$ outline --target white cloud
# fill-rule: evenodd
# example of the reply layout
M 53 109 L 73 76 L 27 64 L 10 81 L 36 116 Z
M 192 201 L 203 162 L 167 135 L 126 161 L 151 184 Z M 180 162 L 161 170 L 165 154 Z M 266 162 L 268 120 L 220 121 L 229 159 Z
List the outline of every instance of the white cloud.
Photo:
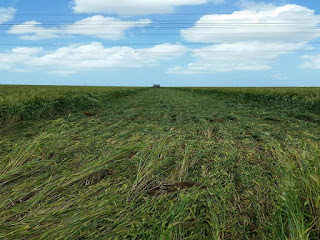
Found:
M 244 42 L 220 44 L 211 45 L 211 46 L 193 50 L 192 55 L 197 60 L 185 67 L 177 66 L 173 68 L 169 69 L 168 73 L 173 74 L 186 74 L 209 73 L 221 72 L 238 71 L 257 71 L 268 70 L 272 68 L 271 63 L 273 62 L 282 55 L 290 53 L 302 48 L 306 43 L 270 43 L 254 41 L 252 42 Z
M 18 67 L 19 64 L 22 63 L 29 61 L 30 59 L 38 54 L 43 51 L 42 48 L 33 48 L 17 47 L 6 53 L 0 53 L 0 70 L 4 70 L 11 71 L 15 72 Z
M 36 40 L 52 38 L 58 37 L 57 32 L 58 31 L 56 28 L 46 29 L 40 26 L 41 24 L 40 22 L 34 21 L 27 21 L 23 23 L 22 24 L 13 26 L 7 33 L 12 34 L 21 35 L 20 38 L 26 40 Z
M 242 10 L 229 14 L 216 14 L 203 16 L 193 27 L 181 30 L 181 36 L 186 40 L 191 42 L 214 43 L 212 46 L 194 50 L 192 54 L 195 60 L 186 66 L 179 66 L 169 69 L 168 73 L 175 74 L 191 74 L 236 71 L 255 71 L 270 70 L 273 64 L 280 56 L 294 52 L 301 49 L 307 49 L 307 43 L 314 39 L 320 37 L 319 25 L 320 23 L 320 15 L 315 15 L 315 11 L 309 9 L 298 5 L 290 4 L 282 6 L 276 6 L 270 3 L 254 2 L 246 0 L 238 1 L 238 5 Z M 310 58 L 309 63 L 304 65 L 310 65 Z M 272 77 L 281 77 L 278 75 Z
M 157 45 L 151 48 L 146 48 L 136 49 L 128 47 L 117 47 L 105 48 L 101 43 L 93 42 L 94 43 L 83 45 L 71 45 L 67 47 L 60 48 L 54 51 L 45 51 L 41 48 L 15 48 L 6 53 L 0 53 L 0 66 L 6 66 L 1 69 L 11 71 L 20 67 L 23 66 L 24 69 L 29 69 L 30 71 L 49 70 L 50 73 L 60 75 L 72 74 L 84 70 L 100 70 L 114 68 L 137 68 L 152 67 L 158 65 L 161 60 L 170 60 L 183 55 L 189 50 L 185 47 L 179 44 L 165 44 Z
M 305 61 L 301 66 L 302 68 L 311 69 L 320 69 L 320 54 L 316 55 L 306 55 L 301 57 L 301 59 L 305 60 Z
M 195 5 L 204 4 L 211 1 L 209 0 L 116 0 L 118 1 L 110 0 L 74 0 L 73 9 L 76 13 L 109 13 L 123 15 L 136 15 L 159 14 L 166 14 L 173 13 L 176 6 L 177 7 L 187 5 Z M 225 0 L 210 0 L 216 4 L 223 3 Z
M 36 21 L 28 21 L 21 24 L 13 26 L 7 33 L 12 34 L 20 35 L 20 38 L 26 40 L 36 40 L 54 38 L 70 35 L 80 35 L 93 36 L 106 39 L 113 40 L 118 40 L 124 37 L 126 31 L 132 28 L 139 27 L 143 27 L 151 23 L 151 20 L 147 19 L 143 19 L 135 21 L 123 21 L 119 19 L 112 17 L 106 17 L 98 15 L 90 17 L 78 21 L 72 24 L 64 25 L 58 27 L 52 28 L 47 28 L 41 27 L 41 23 Z
M 11 21 L 14 17 L 16 10 L 17 9 L 11 8 L 0 8 L 0 24 L 1 24 Z
M 270 4 L 259 3 L 261 4 L 248 4 L 247 8 L 230 14 L 218 14 L 206 15 L 196 22 L 195 26 L 188 29 L 181 30 L 181 34 L 184 39 L 191 42 L 217 43 L 256 41 L 294 42 L 309 41 L 320 36 L 319 26 L 320 22 L 320 15 L 315 15 L 315 11 L 302 6 L 291 4 L 277 7 Z M 244 5 L 249 1 L 243 1 L 242 4 Z

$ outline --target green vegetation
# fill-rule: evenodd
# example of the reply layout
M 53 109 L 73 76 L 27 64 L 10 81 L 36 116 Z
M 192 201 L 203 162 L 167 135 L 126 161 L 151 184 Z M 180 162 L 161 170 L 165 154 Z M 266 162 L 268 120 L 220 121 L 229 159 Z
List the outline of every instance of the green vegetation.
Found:
M 120 96 L 127 95 L 143 89 L 144 88 L 119 88 L 111 87 L 107 88 L 99 87 L 65 87 L 43 86 L 16 86 L 4 85 L 0 87 L 0 126 L 23 120 L 28 120 L 38 118 L 53 118 L 60 114 L 64 114 L 73 111 L 83 110 L 87 109 L 98 108 L 102 106 L 104 102 Z
M 291 88 L 287 87 L 277 88 L 266 87 L 262 88 L 252 87 L 242 88 L 238 88 L 178 88 L 177 89 L 203 93 L 214 94 L 218 95 L 219 94 L 226 95 L 238 98 L 240 100 L 242 100 L 270 102 L 279 100 L 287 103 L 292 105 L 293 104 L 300 106 L 302 105 L 312 111 L 320 113 L 320 88 L 305 87 L 303 88 Z
M 246 89 L 142 89 L 76 88 L 63 89 L 47 87 L 43 91 L 41 103 L 51 102 L 57 98 L 66 100 L 62 111 L 54 109 L 56 105 L 52 105 L 49 117 L 42 108 L 33 108 L 25 114 L 22 109 L 37 99 L 37 91 L 10 103 L 0 101 L 6 113 L 12 112 L 11 107 L 19 109 L 20 118 L 2 125 L 0 132 L 0 239 L 293 239 L 320 239 L 320 141 L 319 113 L 315 107 L 319 94 L 319 89 L 297 89 L 249 89 L 249 95 Z M 10 86 L 0 88 L 1 92 L 7 91 L 6 98 L 10 99 Z M 76 96 L 83 96 L 89 102 L 84 105 Z M 51 89 L 58 92 L 55 96 L 45 93 Z M 26 90 L 11 87 L 13 93 Z M 31 111 L 34 117 L 28 117 Z M 6 119 L 11 118 L 2 113 Z

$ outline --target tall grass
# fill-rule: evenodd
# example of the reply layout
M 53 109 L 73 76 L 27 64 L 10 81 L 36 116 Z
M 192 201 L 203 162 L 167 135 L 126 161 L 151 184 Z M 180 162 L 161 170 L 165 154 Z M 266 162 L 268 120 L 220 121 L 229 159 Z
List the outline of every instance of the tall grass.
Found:
M 318 114 L 305 108 L 304 102 L 291 105 L 280 99 L 266 102 L 246 99 L 240 102 L 237 94 L 209 94 L 171 89 L 152 89 L 119 96 L 102 102 L 96 115 L 84 116 L 82 108 L 72 108 L 72 114 L 65 112 L 52 118 L 38 117 L 3 126 L 0 131 L 0 239 L 222 239 L 320 239 L 320 154 Z M 100 94 L 91 96 L 100 101 Z
M 229 96 L 236 97 L 240 101 L 259 101 L 270 104 L 273 102 L 280 101 L 284 103 L 296 105 L 303 105 L 310 110 L 320 113 L 320 88 L 310 87 L 291 88 L 287 87 L 279 88 L 269 88 L 271 87 L 259 88 L 254 87 L 240 88 L 235 87 L 233 88 L 195 88 L 191 87 L 189 88 L 177 88 L 175 89 L 190 91 L 195 92 L 212 94 Z
M 74 111 L 87 110 L 95 110 L 114 98 L 135 93 L 135 92 L 143 90 L 143 88 L 130 88 L 80 87 L 75 88 L 73 87 L 38 86 L 10 86 L 2 85 L 0 88 L 0 126 L 6 124 L 11 124 L 18 121 L 45 118 L 51 118 L 57 115 L 69 113 Z

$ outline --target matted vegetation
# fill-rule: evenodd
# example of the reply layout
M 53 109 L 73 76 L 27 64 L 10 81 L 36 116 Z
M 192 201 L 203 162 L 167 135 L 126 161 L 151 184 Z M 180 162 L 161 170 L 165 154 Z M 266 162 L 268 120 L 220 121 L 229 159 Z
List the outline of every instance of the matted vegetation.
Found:
M 242 93 L 214 90 L 208 94 L 203 94 L 203 90 L 163 89 L 136 90 L 130 95 L 124 94 L 104 101 L 102 95 L 93 93 L 91 97 L 100 101 L 98 107 L 93 110 L 72 108 L 72 111 L 60 111 L 49 118 L 39 115 L 35 118 L 23 118 L 10 124 L 3 125 L 0 132 L 0 238 L 7 239 L 320 239 L 320 182 L 319 113 L 307 106 L 303 96 L 293 100 L 287 100 L 283 97 L 266 99 L 258 96 L 268 95 L 267 91 L 278 91 L 265 89 L 264 94 L 256 93 L 254 98 L 240 97 Z M 319 89 L 312 89 L 315 96 Z

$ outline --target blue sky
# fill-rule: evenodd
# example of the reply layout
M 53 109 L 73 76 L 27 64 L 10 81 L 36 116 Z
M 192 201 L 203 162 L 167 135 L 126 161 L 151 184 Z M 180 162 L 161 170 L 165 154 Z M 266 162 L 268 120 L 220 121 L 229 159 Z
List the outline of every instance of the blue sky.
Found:
M 320 2 L 316 0 L 291 0 L 267 1 L 229 0 L 163 0 L 159 1 L 141 0 L 62 0 L 50 1 L 28 0 L 1 0 L 0 5 L 0 84 L 91 85 L 114 86 L 150 86 L 156 82 L 164 86 L 320 86 Z

